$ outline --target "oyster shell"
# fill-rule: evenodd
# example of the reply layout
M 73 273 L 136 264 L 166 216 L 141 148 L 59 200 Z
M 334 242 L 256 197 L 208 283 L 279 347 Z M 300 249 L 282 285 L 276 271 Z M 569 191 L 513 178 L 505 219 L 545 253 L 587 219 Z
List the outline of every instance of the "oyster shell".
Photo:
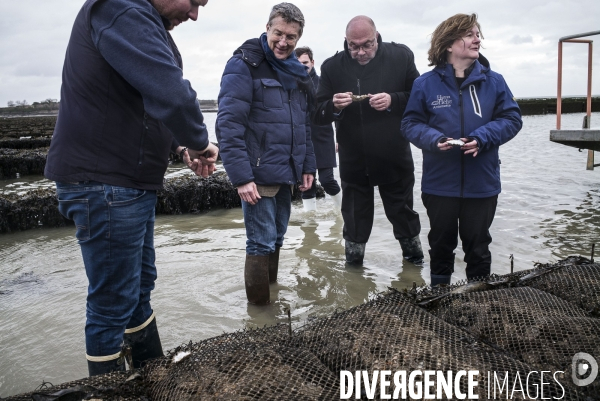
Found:
M 465 144 L 462 140 L 458 139 L 450 139 L 452 140 L 447 140 L 445 143 L 450 145 L 454 147 L 461 147 Z
M 361 101 L 370 97 L 369 95 L 352 95 L 352 102 Z

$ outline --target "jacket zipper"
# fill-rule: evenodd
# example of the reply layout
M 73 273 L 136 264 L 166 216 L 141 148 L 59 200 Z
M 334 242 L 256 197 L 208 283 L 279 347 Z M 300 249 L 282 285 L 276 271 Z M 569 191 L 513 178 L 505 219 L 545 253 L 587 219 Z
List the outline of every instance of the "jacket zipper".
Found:
M 259 152 L 259 156 L 257 159 L 256 167 L 257 165 L 257 168 L 260 164 L 261 156 L 264 151 L 264 147 L 267 133 L 265 132 L 264 132 L 260 143 Z
M 363 133 L 362 137 L 363 141 L 363 145 L 364 145 L 365 135 L 364 136 L 363 119 L 362 106 L 362 102 L 359 102 L 358 107 L 359 105 L 360 115 L 361 133 Z M 360 78 L 357 78 L 357 87 L 358 95 L 361 95 L 361 93 Z M 367 176 L 369 175 L 369 168 L 367 160 L 365 158 L 364 164 L 365 162 L 365 168 Z M 365 148 L 366 150 L 366 146 L 362 146 Z
M 460 108 L 461 130 L 461 138 L 465 137 L 464 132 L 464 115 L 463 100 L 462 91 L 459 87 L 459 102 Z M 464 178 L 465 173 L 464 168 L 465 170 L 464 163 L 464 153 L 461 152 L 461 187 L 460 196 L 462 199 L 464 192 L 464 186 L 465 176 Z
M 148 115 L 144 111 L 143 124 L 144 128 L 143 130 L 142 137 L 140 143 L 138 165 L 140 165 L 143 163 L 144 149 L 145 136 L 147 135 L 148 129 L 149 129 L 147 119 L 148 121 Z
M 302 183 L 302 176 L 297 177 L 297 172 L 295 163 L 293 158 L 294 156 L 293 151 L 295 146 L 296 138 L 296 131 L 294 123 L 294 119 L 292 105 L 292 90 L 287 91 L 289 109 L 290 113 L 290 117 L 292 132 L 291 144 L 290 155 L 290 159 L 289 161 L 291 166 L 292 172 L 295 178 L 297 183 Z

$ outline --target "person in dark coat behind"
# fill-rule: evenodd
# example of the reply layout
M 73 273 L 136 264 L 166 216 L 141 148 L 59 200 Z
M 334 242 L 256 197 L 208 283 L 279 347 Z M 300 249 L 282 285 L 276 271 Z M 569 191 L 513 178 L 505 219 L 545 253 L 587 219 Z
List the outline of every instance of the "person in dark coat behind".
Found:
M 291 211 L 291 190 L 297 184 L 302 192 L 311 188 L 316 168 L 313 148 L 310 135 L 310 122 L 311 104 L 315 104 L 313 88 L 305 68 L 296 58 L 294 50 L 303 30 L 304 20 L 302 12 L 292 3 L 280 3 L 273 7 L 264 33 L 258 38 L 248 40 L 237 49 L 227 63 L 223 73 L 218 101 L 216 132 L 225 169 L 231 182 L 236 188 L 241 199 L 247 238 L 244 277 L 247 297 L 250 304 L 264 305 L 270 303 L 269 284 L 277 281 L 279 254 L 288 225 Z
M 333 167 L 337 167 L 336 156 L 336 150 L 333 126 L 331 123 L 321 126 L 311 123 L 311 137 L 313 144 L 318 172 L 319 181 L 325 192 L 332 197 L 337 211 L 341 208 L 342 195 L 340 186 L 334 177 Z M 295 49 L 296 57 L 306 68 L 316 91 L 319 85 L 319 77 L 316 73 L 314 66 L 313 51 L 308 47 L 300 47 Z M 309 190 L 302 193 L 303 206 L 305 211 L 316 210 L 316 179 Z
M 465 256 L 467 279 L 490 275 L 492 258 L 488 247 L 492 240 L 489 230 L 493 220 L 501 187 L 499 147 L 513 138 L 522 127 L 520 109 L 503 77 L 491 69 L 487 60 L 479 52 L 482 37 L 476 14 L 456 14 L 439 24 L 432 35 L 429 60 L 434 69 L 422 75 L 415 82 L 402 124 L 403 135 L 423 151 L 422 199 L 428 214 L 431 228 L 428 236 L 431 261 L 431 285 L 450 284 L 455 262 L 455 250 L 460 235 Z
M 413 210 L 414 166 L 409 143 L 400 133 L 400 123 L 414 80 L 419 76 L 411 50 L 405 45 L 383 42 L 372 20 L 365 16 L 357 16 L 348 23 L 343 51 L 326 60 L 321 67 L 321 77 L 317 95 L 318 107 L 313 119 L 316 124 L 323 125 L 335 121 L 339 151 L 340 175 L 342 183 L 342 214 L 344 221 L 343 236 L 345 240 L 346 260 L 350 264 L 362 264 L 366 245 L 372 229 L 374 214 L 374 187 L 378 186 L 387 218 L 392 224 L 395 238 L 399 240 L 405 259 L 416 264 L 422 263 L 423 257 L 419 236 L 421 227 L 418 214 Z

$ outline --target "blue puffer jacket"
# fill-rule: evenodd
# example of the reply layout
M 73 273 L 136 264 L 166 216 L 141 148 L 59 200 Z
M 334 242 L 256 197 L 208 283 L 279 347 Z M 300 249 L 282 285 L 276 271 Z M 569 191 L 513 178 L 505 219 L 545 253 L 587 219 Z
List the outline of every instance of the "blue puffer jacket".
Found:
M 301 182 L 303 173 L 314 173 L 316 169 L 313 147 L 310 136 L 310 121 L 307 100 L 307 94 L 304 90 L 296 89 L 286 92 L 278 80 L 276 72 L 267 62 L 259 39 L 252 39 L 245 42 L 228 62 L 223 73 L 218 101 L 218 112 L 216 124 L 216 133 L 224 166 L 233 185 L 238 186 L 251 182 L 261 185 L 297 184 Z
M 521 130 L 522 123 L 520 110 L 509 88 L 501 75 L 492 71 L 486 59 L 482 56 L 475 62 L 471 72 L 459 89 L 452 65 L 439 66 L 415 80 L 401 126 L 403 135 L 423 152 L 422 192 L 440 196 L 474 198 L 493 197 L 501 192 L 499 146 L 509 141 Z M 458 139 L 463 137 L 476 139 L 479 145 L 479 151 L 476 157 L 466 155 L 459 149 L 455 148 L 448 151 L 440 151 L 437 145 L 444 137 Z

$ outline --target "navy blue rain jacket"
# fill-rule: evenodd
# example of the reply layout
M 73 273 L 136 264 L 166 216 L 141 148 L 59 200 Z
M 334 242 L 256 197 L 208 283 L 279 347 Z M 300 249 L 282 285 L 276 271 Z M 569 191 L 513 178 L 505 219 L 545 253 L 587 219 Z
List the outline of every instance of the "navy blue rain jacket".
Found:
M 502 76 L 492 71 L 486 59 L 482 56 L 474 64 L 473 69 L 459 89 L 452 65 L 439 66 L 415 80 L 402 122 L 401 128 L 403 135 L 423 152 L 422 192 L 440 196 L 474 198 L 490 197 L 501 193 L 499 147 L 513 138 L 522 128 L 521 112 L 511 92 Z M 458 148 L 440 151 L 436 145 L 444 138 L 464 138 L 476 139 L 479 145 L 478 156 L 466 155 Z
M 95 181 L 113 185 L 156 191 L 162 187 L 170 150 L 175 140 L 195 150 L 204 150 L 209 144 L 207 131 L 195 92 L 183 77 L 181 57 L 158 12 L 148 0 L 88 0 L 82 7 L 74 23 L 64 62 L 60 109 L 45 168 L 45 176 L 49 179 L 62 182 Z
M 306 91 L 299 89 L 288 91 L 284 90 L 275 73 L 267 61 L 259 39 L 252 39 L 245 42 L 228 62 L 223 73 L 218 101 L 218 112 L 216 124 L 216 133 L 224 166 L 232 184 L 236 187 L 251 182 L 261 185 L 301 184 L 302 173 L 314 173 L 316 169 L 315 157 L 310 135 L 310 120 Z

